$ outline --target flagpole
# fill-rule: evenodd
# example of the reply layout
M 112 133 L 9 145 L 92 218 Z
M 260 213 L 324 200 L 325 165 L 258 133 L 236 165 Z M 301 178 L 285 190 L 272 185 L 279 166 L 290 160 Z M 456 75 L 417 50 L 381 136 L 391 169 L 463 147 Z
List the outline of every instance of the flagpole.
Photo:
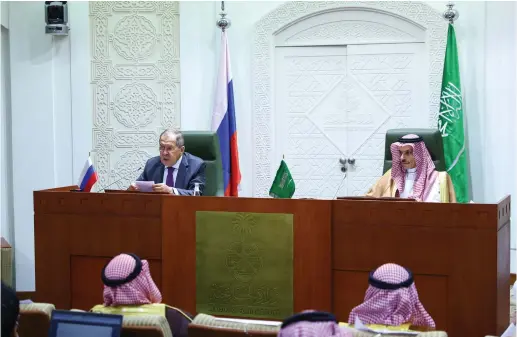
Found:
M 452 2 L 450 2 L 446 5 L 448 8 L 442 15 L 444 19 L 448 20 L 450 24 L 454 24 L 454 20 L 455 22 L 459 17 L 459 13 L 456 9 L 452 8 L 456 5 Z
M 225 2 L 223 1 L 221 1 L 221 13 L 218 15 L 222 16 L 217 20 L 216 24 L 223 32 L 228 28 L 231 26 L 231 21 L 228 17 L 227 19 L 227 15 L 225 11 Z

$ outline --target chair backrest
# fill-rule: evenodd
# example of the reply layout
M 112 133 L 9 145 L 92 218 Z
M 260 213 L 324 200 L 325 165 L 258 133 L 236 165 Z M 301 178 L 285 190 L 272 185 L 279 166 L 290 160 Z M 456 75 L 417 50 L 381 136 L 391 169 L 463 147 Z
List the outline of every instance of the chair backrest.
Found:
M 121 337 L 173 337 L 169 324 L 165 316 L 153 315 L 136 315 L 132 316 L 124 316 L 123 320 L 123 324 L 121 333 Z
M 188 331 L 189 337 L 228 337 L 249 336 L 272 337 L 277 335 L 280 327 L 271 325 L 261 324 L 259 320 L 257 323 L 218 319 L 217 317 L 201 313 L 195 317 L 193 321 L 189 326 Z
M 208 326 L 201 325 L 190 323 L 188 329 L 188 333 L 189 337 L 250 337 L 248 336 L 257 337 L 276 337 L 278 332 L 270 331 L 264 331 L 244 330 L 232 328 L 227 328 Z
M 52 311 L 55 309 L 55 305 L 44 303 L 33 303 L 29 304 L 20 304 L 20 314 L 18 330 L 18 335 L 21 337 L 47 337 L 49 332 Z
M 390 149 L 391 144 L 398 141 L 398 138 L 410 134 L 415 134 L 422 137 L 431 156 L 435 165 L 437 171 L 446 171 L 442 137 L 438 129 L 426 129 L 420 128 L 412 129 L 408 128 L 406 129 L 391 129 L 386 132 L 383 174 L 392 167 L 392 155 Z
M 163 332 L 163 331 L 156 327 L 142 326 L 133 326 L 131 327 L 123 327 L 121 333 L 121 337 L 164 337 Z
M 224 196 L 222 163 L 220 149 L 217 133 L 210 131 L 182 131 L 185 143 L 185 151 L 203 159 L 206 165 L 205 173 L 206 175 L 206 183 L 203 196 Z

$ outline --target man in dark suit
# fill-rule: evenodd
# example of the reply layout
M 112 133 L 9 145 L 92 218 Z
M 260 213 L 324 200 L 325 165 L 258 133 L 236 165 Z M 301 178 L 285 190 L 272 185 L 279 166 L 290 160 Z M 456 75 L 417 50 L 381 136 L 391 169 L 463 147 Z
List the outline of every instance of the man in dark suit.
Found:
M 159 140 L 159 145 L 160 155 L 152 158 L 148 160 L 141 175 L 136 179 L 139 181 L 154 181 L 153 191 L 170 193 L 176 195 L 194 195 L 195 184 L 198 183 L 201 195 L 204 189 L 206 179 L 205 174 L 205 164 L 202 159 L 185 152 L 184 139 L 182 133 L 178 130 L 172 130 L 168 129 L 161 133 Z M 129 190 L 138 190 L 136 184 L 131 184 Z

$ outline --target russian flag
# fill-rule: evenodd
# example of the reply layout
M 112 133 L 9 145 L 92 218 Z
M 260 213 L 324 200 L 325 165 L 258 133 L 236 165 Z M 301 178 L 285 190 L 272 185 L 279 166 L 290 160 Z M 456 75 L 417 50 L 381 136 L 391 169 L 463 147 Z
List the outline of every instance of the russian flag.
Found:
M 238 196 L 239 185 L 241 180 L 238 151 L 236 121 L 234 99 L 233 84 L 230 63 L 230 57 L 227 39 L 226 31 L 223 31 L 221 41 L 221 53 L 219 71 L 216 91 L 215 104 L 212 117 L 212 131 L 216 131 L 218 135 L 222 160 L 225 196 Z
M 81 191 L 91 192 L 90 191 L 91 189 L 98 179 L 98 176 L 96 172 L 92 162 L 90 158 L 89 157 L 85 164 L 82 171 L 77 185 L 78 185 Z

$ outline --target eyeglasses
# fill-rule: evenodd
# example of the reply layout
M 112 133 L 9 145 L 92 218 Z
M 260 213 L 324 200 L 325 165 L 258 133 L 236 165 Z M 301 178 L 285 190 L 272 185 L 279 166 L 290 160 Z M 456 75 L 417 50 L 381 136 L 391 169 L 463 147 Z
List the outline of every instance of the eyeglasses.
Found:
M 168 148 L 164 146 L 159 146 L 159 151 L 165 153 L 172 153 L 179 149 L 178 147 L 173 147 L 175 148 L 170 147 Z

